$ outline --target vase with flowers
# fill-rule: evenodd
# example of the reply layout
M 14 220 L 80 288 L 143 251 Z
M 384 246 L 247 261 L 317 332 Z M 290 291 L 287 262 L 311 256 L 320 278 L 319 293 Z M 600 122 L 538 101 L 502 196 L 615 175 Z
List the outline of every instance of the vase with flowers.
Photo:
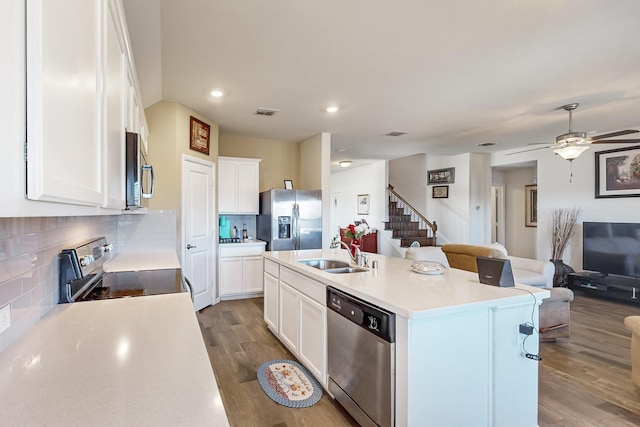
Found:
M 362 220 L 358 225 L 350 224 L 347 227 L 344 233 L 344 237 L 350 238 L 352 240 L 350 245 L 352 254 L 354 257 L 358 248 L 359 250 L 361 243 L 361 238 L 371 232 L 371 230 L 366 221 Z
M 550 260 L 555 265 L 555 272 L 553 280 L 553 286 L 567 287 L 567 275 L 574 272 L 574 269 L 563 262 L 563 254 L 569 243 L 570 238 L 574 235 L 574 228 L 583 210 L 575 208 L 560 208 L 554 209 L 550 222 L 551 234 L 551 242 L 552 256 Z

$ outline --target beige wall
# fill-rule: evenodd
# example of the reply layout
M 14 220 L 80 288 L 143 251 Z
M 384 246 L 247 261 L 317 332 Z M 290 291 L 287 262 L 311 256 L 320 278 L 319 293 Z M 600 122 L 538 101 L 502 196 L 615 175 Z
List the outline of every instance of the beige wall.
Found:
M 292 179 L 295 188 L 301 188 L 299 179 L 300 163 L 300 143 L 291 143 L 274 140 L 235 136 L 225 135 L 223 132 L 220 136 L 218 151 L 219 156 L 254 158 L 263 159 L 260 163 L 259 191 L 265 191 L 274 188 L 284 188 L 284 179 Z
M 320 134 L 301 142 L 300 145 L 301 149 L 300 154 L 300 184 L 298 188 L 308 190 L 322 189 L 322 161 L 323 155 L 322 134 Z
M 146 109 L 145 112 L 150 132 L 148 153 L 149 161 L 154 168 L 156 183 L 154 197 L 149 200 L 148 208 L 155 210 L 164 210 L 171 209 L 180 212 L 181 200 L 181 170 L 182 154 L 184 154 L 216 163 L 218 158 L 218 124 L 177 103 L 166 101 L 161 101 Z M 210 155 L 189 149 L 189 137 L 190 115 L 210 125 Z

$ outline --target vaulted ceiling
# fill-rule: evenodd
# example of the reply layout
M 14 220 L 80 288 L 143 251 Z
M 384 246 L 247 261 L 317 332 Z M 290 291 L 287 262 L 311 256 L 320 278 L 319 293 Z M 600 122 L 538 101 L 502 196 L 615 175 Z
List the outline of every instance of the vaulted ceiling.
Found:
M 551 143 L 568 129 L 568 114 L 557 107 L 573 102 L 581 103 L 574 115 L 574 129 L 597 134 L 640 126 L 640 2 L 636 0 L 487 0 L 483 1 L 385 0 L 328 0 L 311 2 L 303 0 L 124 0 L 130 34 L 145 108 L 162 99 L 179 102 L 220 124 L 221 133 L 296 142 L 325 131 L 332 133 L 332 161 L 390 159 L 417 153 L 453 154 L 526 148 L 529 143 Z M 273 116 L 256 115 L 258 107 L 280 110 Z M 216 99 L 209 94 L 214 89 L 224 90 L 224 96 Z M 406 135 L 395 137 L 385 135 L 392 131 L 405 131 Z M 331 104 L 340 108 L 335 114 L 324 111 Z M 478 147 L 478 143 L 496 143 L 491 147 Z

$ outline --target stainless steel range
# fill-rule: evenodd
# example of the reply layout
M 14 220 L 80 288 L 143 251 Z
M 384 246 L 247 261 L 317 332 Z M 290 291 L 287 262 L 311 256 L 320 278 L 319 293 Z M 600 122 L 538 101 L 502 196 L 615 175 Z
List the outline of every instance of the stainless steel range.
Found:
M 170 269 L 135 271 L 107 272 L 103 271 L 103 265 L 111 256 L 113 248 L 107 241 L 105 237 L 91 239 L 76 246 L 62 251 L 59 258 L 59 277 L 60 303 L 66 303 L 96 300 L 181 292 L 188 292 L 188 286 L 183 277 L 180 269 Z

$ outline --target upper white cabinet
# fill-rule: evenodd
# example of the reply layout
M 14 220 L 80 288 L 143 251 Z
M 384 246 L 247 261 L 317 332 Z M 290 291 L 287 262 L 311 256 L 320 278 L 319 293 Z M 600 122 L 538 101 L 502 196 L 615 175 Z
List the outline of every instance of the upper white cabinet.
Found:
M 55 2 L 44 0 L 27 0 L 27 194 L 29 199 L 54 201 L 99 206 L 103 204 L 102 178 L 102 77 L 101 70 L 102 62 L 103 0 L 63 0 Z
M 126 51 L 124 41 L 118 29 L 117 10 L 108 6 L 105 35 L 104 76 L 104 111 L 105 133 L 103 137 L 103 142 L 104 165 L 103 169 L 104 199 L 103 206 L 110 208 L 125 209 L 125 135 L 126 73 Z
M 146 144 L 147 133 L 144 113 L 140 107 L 136 76 L 130 49 L 121 0 L 26 0 L 26 158 L 27 162 L 26 189 L 27 198 L 33 200 L 118 209 L 124 208 L 125 191 L 124 176 L 124 133 L 130 122 L 129 116 L 135 117 L 136 129 Z M 96 209 L 95 213 L 109 213 L 109 210 Z M 136 104 L 136 112 L 131 111 L 131 104 Z M 69 209 L 69 215 L 76 210 Z
M 260 159 L 225 157 L 219 157 L 218 195 L 219 209 L 219 213 L 232 214 L 259 214 L 259 167 Z

